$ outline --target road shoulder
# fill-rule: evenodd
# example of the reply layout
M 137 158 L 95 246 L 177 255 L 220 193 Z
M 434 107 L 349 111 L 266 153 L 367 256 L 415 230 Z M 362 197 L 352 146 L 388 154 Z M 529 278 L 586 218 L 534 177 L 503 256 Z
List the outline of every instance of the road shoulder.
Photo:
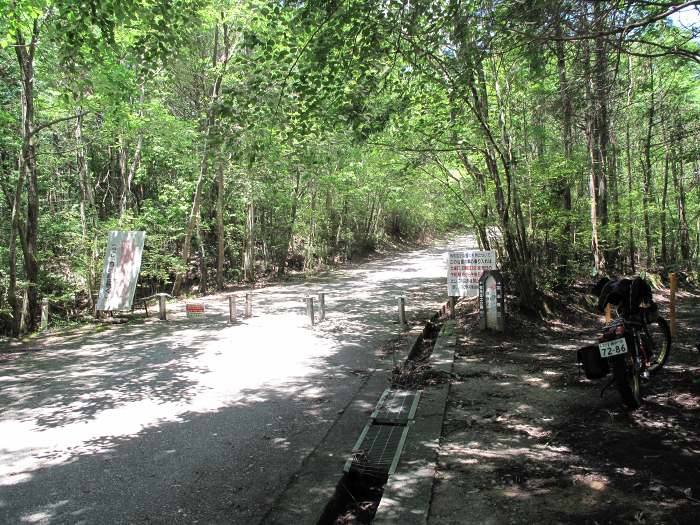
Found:
M 432 525 L 484 523 L 697 523 L 700 484 L 695 473 L 700 470 L 700 446 L 698 360 L 687 335 L 678 340 L 668 369 L 647 387 L 645 403 L 639 411 L 629 412 L 622 407 L 618 393 L 612 388 L 600 399 L 601 382 L 578 377 L 575 349 L 594 340 L 600 325 L 596 318 L 582 318 L 545 325 L 518 319 L 510 332 L 501 337 L 479 332 L 474 314 L 468 320 L 465 336 L 460 337 L 443 431 L 428 523 Z M 685 304 L 686 314 L 697 307 L 697 297 L 694 305 Z

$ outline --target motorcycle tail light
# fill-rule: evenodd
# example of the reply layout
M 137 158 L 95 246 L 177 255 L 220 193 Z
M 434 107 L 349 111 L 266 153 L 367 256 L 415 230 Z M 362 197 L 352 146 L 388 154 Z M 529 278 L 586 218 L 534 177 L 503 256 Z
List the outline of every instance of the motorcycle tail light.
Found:
M 623 335 L 624 333 L 624 326 L 622 325 L 615 327 L 615 334 L 618 335 Z

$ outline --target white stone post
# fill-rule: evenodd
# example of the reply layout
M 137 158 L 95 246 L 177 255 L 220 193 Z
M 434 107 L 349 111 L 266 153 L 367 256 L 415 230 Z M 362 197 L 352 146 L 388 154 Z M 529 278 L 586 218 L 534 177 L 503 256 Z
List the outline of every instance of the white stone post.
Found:
M 41 305 L 41 330 L 43 331 L 48 328 L 49 314 L 49 302 L 48 298 L 43 298 Z
M 248 318 L 252 317 L 252 292 L 247 292 L 245 295 L 245 317 Z
M 236 318 L 237 314 L 236 309 L 236 298 L 235 294 L 232 294 L 228 296 L 229 308 L 229 323 L 233 324 L 234 323 L 235 323 L 237 319 Z
M 159 319 L 165 321 L 163 320 L 167 320 L 167 309 L 166 304 L 167 294 L 163 293 L 158 293 L 160 294 L 157 294 L 159 301 Z
M 398 297 L 398 310 L 399 322 L 402 326 L 407 324 L 406 318 L 405 305 L 405 295 L 404 297 L 403 295 Z

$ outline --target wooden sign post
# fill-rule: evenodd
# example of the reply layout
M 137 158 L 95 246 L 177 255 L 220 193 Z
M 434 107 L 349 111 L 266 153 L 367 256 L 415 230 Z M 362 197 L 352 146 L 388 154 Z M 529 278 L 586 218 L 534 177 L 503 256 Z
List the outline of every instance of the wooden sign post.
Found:
M 319 292 L 318 294 L 319 312 L 319 322 L 323 322 L 325 319 L 325 313 L 326 315 L 325 306 L 325 292 Z
M 678 284 L 677 275 L 676 273 L 670 273 L 669 277 L 670 279 L 670 328 L 672 337 L 676 336 L 677 327 L 676 316 L 676 296 Z
M 309 324 L 314 327 L 315 323 L 314 300 L 311 296 L 307 295 L 305 298 L 306 304 L 306 312 L 309 320 Z

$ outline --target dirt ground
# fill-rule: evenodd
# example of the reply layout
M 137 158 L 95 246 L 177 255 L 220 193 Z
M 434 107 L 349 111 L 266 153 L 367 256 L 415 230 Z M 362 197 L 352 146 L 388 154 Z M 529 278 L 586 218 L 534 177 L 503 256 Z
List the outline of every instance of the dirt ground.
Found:
M 460 337 L 439 455 L 439 464 L 428 521 L 431 525 L 448 524 L 562 523 L 603 524 L 611 523 L 700 524 L 700 354 L 697 350 L 700 294 L 679 293 L 679 327 L 666 368 L 643 387 L 644 401 L 642 408 L 632 413 L 624 408 L 616 388 L 610 387 L 601 399 L 600 392 L 607 380 L 590 381 L 578 373 L 575 349 L 596 341 L 603 319 L 583 308 L 569 307 L 549 323 L 534 322 L 512 315 L 506 336 L 489 336 L 479 331 L 476 314 L 464 313 L 464 335 Z M 668 294 L 664 290 L 655 297 L 664 316 L 668 317 Z

